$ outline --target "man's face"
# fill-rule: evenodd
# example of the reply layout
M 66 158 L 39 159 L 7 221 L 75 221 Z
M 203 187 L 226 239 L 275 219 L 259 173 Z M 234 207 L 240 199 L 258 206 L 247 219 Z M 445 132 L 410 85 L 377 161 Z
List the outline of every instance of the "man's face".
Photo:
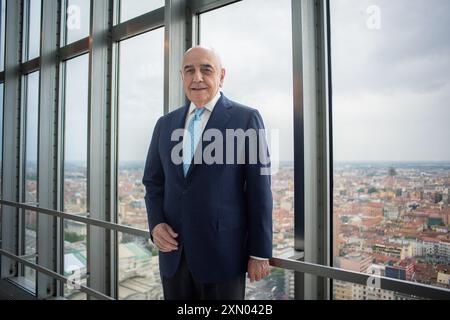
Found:
M 222 86 L 225 75 L 225 69 L 222 68 L 219 58 L 214 53 L 214 52 L 205 48 L 198 47 L 192 49 L 186 53 L 183 62 L 181 73 L 183 81 L 185 93 L 189 100 L 194 103 L 198 107 L 202 107 L 212 100 Z

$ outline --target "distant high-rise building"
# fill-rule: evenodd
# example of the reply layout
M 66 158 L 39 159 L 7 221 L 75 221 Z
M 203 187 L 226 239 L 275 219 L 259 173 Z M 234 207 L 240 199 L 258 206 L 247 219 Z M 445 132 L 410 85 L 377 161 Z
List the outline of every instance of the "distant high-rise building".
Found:
M 405 263 L 397 265 L 391 265 L 393 266 L 387 265 L 385 268 L 385 273 L 386 277 L 388 277 L 403 280 L 411 280 L 411 278 L 414 272 L 414 264 L 412 263 L 406 263 L 405 261 Z

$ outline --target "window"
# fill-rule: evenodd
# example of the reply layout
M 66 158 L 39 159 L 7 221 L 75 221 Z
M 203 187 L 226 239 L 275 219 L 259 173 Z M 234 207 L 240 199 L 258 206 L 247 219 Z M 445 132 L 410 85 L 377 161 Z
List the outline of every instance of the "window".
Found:
M 206 0 L 182 1 L 172 8 L 164 8 L 165 0 L 121 0 L 94 2 L 90 0 L 62 0 L 49 7 L 43 0 L 0 1 L 0 133 L 0 180 L 4 200 L 17 200 L 18 204 L 2 205 L 0 241 L 3 248 L 31 262 L 37 263 L 37 243 L 49 249 L 39 253 L 40 264 L 50 267 L 55 262 L 56 271 L 76 284 L 46 278 L 36 286 L 37 272 L 0 254 L 3 274 L 42 300 L 57 295 L 71 300 L 97 298 L 95 291 L 90 297 L 77 287 L 80 283 L 119 299 L 163 299 L 163 292 L 160 280 L 158 250 L 146 239 L 124 232 L 105 230 L 67 219 L 46 219 L 46 214 L 20 209 L 21 203 L 65 212 L 75 218 L 107 217 L 107 221 L 147 231 L 148 227 L 142 178 L 147 152 L 156 122 L 166 111 L 163 96 L 178 96 L 179 78 L 172 78 L 173 68 L 165 69 L 164 56 L 179 57 L 185 41 L 212 47 L 220 54 L 227 72 L 223 92 L 231 99 L 259 110 L 266 126 L 272 162 L 274 256 L 282 258 L 304 245 L 321 263 L 324 257 L 320 248 L 328 238 L 334 267 L 441 287 L 449 289 L 450 246 L 450 152 L 448 146 L 450 41 L 446 31 L 450 29 L 449 0 L 435 0 L 432 5 L 424 0 L 371 1 L 365 0 L 322 1 L 315 4 L 289 0 L 265 0 L 226 1 Z M 301 296 L 322 297 L 321 276 L 317 289 L 308 278 L 295 282 L 294 272 L 275 266 L 265 280 L 247 285 L 246 299 L 293 299 L 295 290 Z M 334 299 L 375 299 L 396 300 L 417 299 L 414 295 L 385 290 L 369 284 L 350 283 L 334 279 L 331 294 Z M 331 217 L 322 216 L 327 193 L 302 185 L 317 177 L 318 186 L 333 185 Z M 59 40 L 62 49 L 40 60 L 41 44 L 50 45 L 51 41 L 42 41 L 41 36 Z M 321 23 L 328 20 L 323 5 L 330 6 L 330 39 L 324 39 L 328 32 Z M 331 65 L 322 65 L 324 49 L 331 49 Z M 425 293 L 431 297 L 445 296 L 444 291 L 431 289 Z M 294 218 L 302 223 L 296 227 L 299 237 L 294 245 Z M 324 96 L 330 94 L 330 113 L 326 114 Z M 98 37 L 89 39 L 92 24 L 98 29 Z M 312 152 L 303 161 L 303 142 Z M 328 75 L 323 72 L 330 72 L 331 88 L 322 87 Z M 320 213 L 302 211 L 304 206 L 317 207 Z M 329 174 L 325 165 L 329 155 L 333 169 Z M 8 50 L 8 74 L 5 70 L 5 46 Z M 166 33 L 162 26 L 169 21 L 172 32 Z M 331 220 L 330 228 L 321 228 L 327 217 Z M 100 188 L 94 191 L 88 172 Z M 333 145 L 324 146 L 329 132 Z M 306 243 L 304 237 L 302 222 L 306 222 Z M 97 246 L 97 239 L 106 240 L 103 246 Z M 275 260 L 278 266 L 285 266 L 284 261 Z M 193 20 L 189 12 L 199 13 Z M 311 67 L 310 58 L 318 64 Z
M 144 1 L 124 0 L 120 0 L 120 23 L 131 19 L 141 15 L 159 8 L 164 7 L 165 1 L 163 0 L 148 0 Z
M 87 54 L 65 62 L 65 74 L 64 121 L 64 179 L 63 194 L 64 198 L 63 211 L 75 215 L 86 216 L 88 208 L 87 203 L 88 198 L 87 191 L 88 183 L 87 179 L 88 121 L 88 78 L 89 58 Z M 86 284 L 85 278 L 87 270 L 87 230 L 86 225 L 70 220 L 64 220 L 64 275 L 68 277 L 73 276 L 82 278 L 81 284 Z M 85 298 L 85 294 L 80 293 L 65 285 L 65 295 L 70 299 L 80 299 Z
M 25 141 L 25 174 L 24 201 L 27 203 L 37 203 L 37 181 L 38 137 L 38 122 L 39 100 L 39 72 L 35 72 L 24 77 L 25 92 L 24 111 L 23 115 L 25 119 L 26 140 Z
M 23 39 L 25 46 L 23 50 L 23 60 L 26 61 L 36 58 L 40 55 L 41 26 L 41 0 L 25 0 L 24 4 L 25 8 L 25 13 L 24 18 L 25 20 L 23 33 L 24 39 Z
M 145 190 L 141 182 L 146 158 L 153 130 L 159 117 L 163 115 L 163 104 L 164 46 L 164 29 L 161 28 L 119 43 L 119 53 L 118 118 L 118 171 L 117 192 L 118 196 L 117 213 L 119 223 L 141 229 L 148 230 L 148 225 L 146 209 L 144 198 Z M 154 246 L 147 241 L 130 235 L 119 233 L 118 265 L 119 289 L 119 299 L 162 299 L 162 288 L 160 282 L 157 251 Z
M 66 18 L 62 20 L 67 22 L 65 24 L 65 29 L 66 39 L 65 44 L 69 44 L 89 36 L 90 30 L 90 0 L 67 0 L 67 7 L 65 11 L 63 11 L 63 16 Z
M 331 1 L 331 34 L 333 89 L 332 96 L 334 181 L 333 200 L 333 254 L 335 266 L 364 273 L 375 268 L 384 276 L 450 288 L 448 284 L 440 284 L 437 279 L 443 278 L 450 265 L 449 244 L 450 210 L 449 206 L 450 172 L 450 152 L 445 142 L 450 135 L 448 102 L 450 95 L 448 76 L 450 72 L 450 40 L 442 31 L 450 29 L 450 2 L 443 0 L 434 1 L 432 7 L 427 1 L 377 1 L 377 6 L 368 1 Z
M 268 142 L 270 147 L 273 173 L 272 186 L 274 205 L 273 217 L 274 239 L 274 256 L 278 256 L 294 247 L 294 188 L 293 97 L 291 1 L 264 1 L 248 0 L 205 13 L 200 16 L 200 34 L 201 44 L 214 48 L 221 56 L 223 65 L 227 71 L 223 91 L 225 95 L 231 99 L 258 109 L 262 116 L 268 133 Z M 259 283 L 253 284 L 248 281 L 246 299 L 279 299 L 294 298 L 285 288 L 288 276 L 278 277 L 278 272 L 284 273 L 284 270 L 273 269 L 271 276 Z
M 23 111 L 22 116 L 25 125 L 24 129 L 25 131 L 24 135 L 25 139 L 24 144 L 24 184 L 22 197 L 22 201 L 28 204 L 37 205 L 38 179 L 38 140 L 39 88 L 39 72 L 35 72 L 23 77 L 24 91 Z M 21 216 L 21 222 L 22 244 L 21 250 L 25 256 L 31 256 L 30 261 L 36 262 L 36 242 L 37 216 L 35 212 L 24 210 Z M 34 270 L 24 266 L 21 271 L 26 280 L 28 287 L 34 288 L 36 274 Z

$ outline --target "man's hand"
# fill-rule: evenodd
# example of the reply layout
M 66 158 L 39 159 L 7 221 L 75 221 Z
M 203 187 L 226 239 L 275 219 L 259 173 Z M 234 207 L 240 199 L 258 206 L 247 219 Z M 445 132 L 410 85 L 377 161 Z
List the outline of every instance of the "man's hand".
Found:
M 173 251 L 178 250 L 178 242 L 174 239 L 178 236 L 168 224 L 162 223 L 157 225 L 153 228 L 152 233 L 154 243 L 160 251 L 167 253 Z
M 269 260 L 259 260 L 251 258 L 249 258 L 248 265 L 248 276 L 251 282 L 258 281 L 259 281 L 269 275 L 270 271 L 270 269 Z

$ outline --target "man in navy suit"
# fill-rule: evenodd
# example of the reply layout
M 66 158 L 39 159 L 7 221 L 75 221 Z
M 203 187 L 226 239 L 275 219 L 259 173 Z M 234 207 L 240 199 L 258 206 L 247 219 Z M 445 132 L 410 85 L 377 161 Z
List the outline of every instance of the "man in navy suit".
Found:
M 258 139 L 251 140 L 249 134 L 242 148 L 228 145 L 225 141 L 230 132 L 257 132 L 264 129 L 263 121 L 258 111 L 229 100 L 220 92 L 226 73 L 217 54 L 213 50 L 202 47 L 193 47 L 185 53 L 181 74 L 185 92 L 189 102 L 184 106 L 160 118 L 155 126 L 147 158 L 143 180 L 146 190 L 145 198 L 151 238 L 159 250 L 160 270 L 165 300 L 192 299 L 244 299 L 246 271 L 251 282 L 258 281 L 269 274 L 269 260 L 272 255 L 272 210 L 273 206 L 271 188 L 270 161 L 262 161 L 268 153 L 264 135 L 252 135 Z M 224 148 L 223 154 L 216 150 L 212 153 L 215 161 L 202 161 L 202 151 L 213 145 Z M 261 157 L 254 161 L 255 141 Z M 181 129 L 184 134 L 176 135 Z M 224 139 L 217 138 L 219 133 Z

